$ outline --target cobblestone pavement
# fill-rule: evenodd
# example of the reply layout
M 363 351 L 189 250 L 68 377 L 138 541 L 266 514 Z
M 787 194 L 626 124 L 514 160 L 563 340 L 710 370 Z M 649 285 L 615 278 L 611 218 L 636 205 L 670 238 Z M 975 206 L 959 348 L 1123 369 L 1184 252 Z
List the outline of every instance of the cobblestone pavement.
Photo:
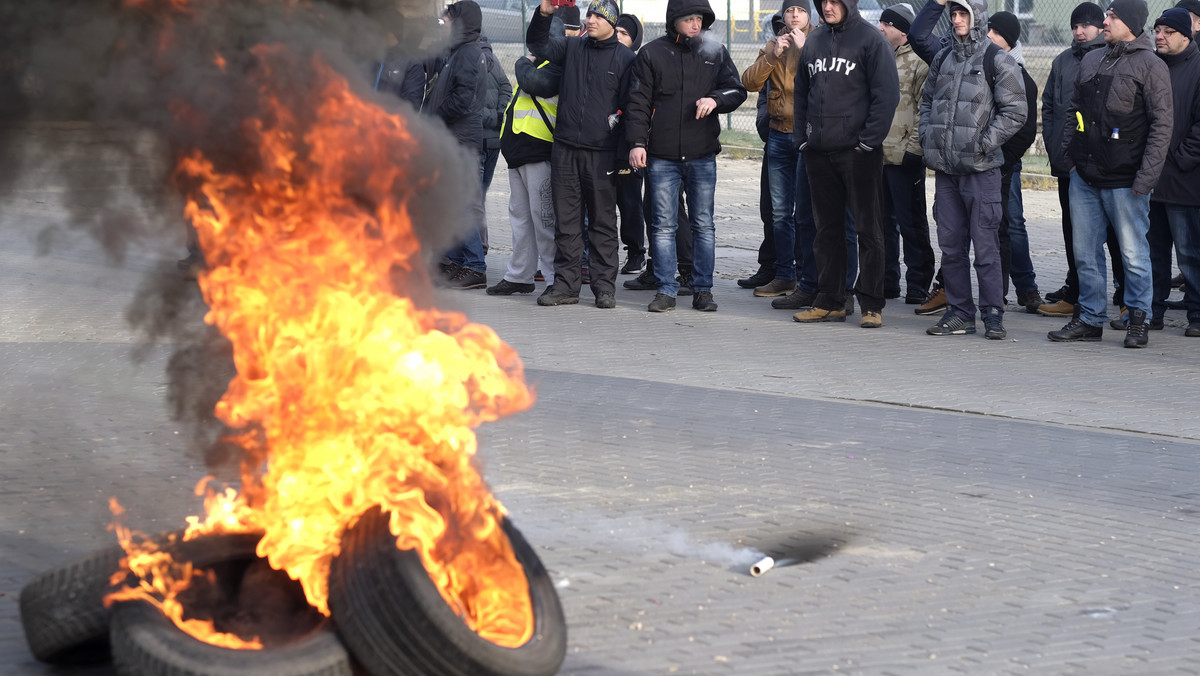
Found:
M 586 289 L 581 306 L 538 308 L 533 296 L 489 297 L 480 292 L 440 292 L 440 302 L 492 327 L 520 352 L 539 399 L 531 410 L 480 429 L 484 472 L 557 581 L 571 632 L 565 674 L 942 674 L 1200 674 L 1200 593 L 1196 581 L 1200 502 L 1199 341 L 1183 338 L 1178 310 L 1144 350 L 1122 350 L 1117 334 L 1087 346 L 1051 344 L 1044 335 L 1063 321 L 1009 311 L 1009 340 L 929 337 L 909 306 L 888 303 L 882 329 L 863 331 L 856 324 L 801 326 L 731 281 L 752 271 L 759 234 L 756 161 L 722 161 L 718 191 L 718 313 L 646 313 L 650 292 L 619 291 L 617 310 L 596 310 Z M 37 233 L 69 218 L 61 205 L 61 187 L 43 176 L 13 185 L 0 201 L 0 506 L 0 663 L 4 674 L 112 673 L 106 667 L 67 673 L 38 665 L 25 647 L 15 604 L 21 586 L 40 571 L 109 544 L 107 500 L 116 495 L 142 530 L 172 529 L 198 507 L 190 490 L 206 470 L 184 450 L 180 427 L 167 416 L 164 367 L 171 345 L 154 347 L 133 361 L 136 340 L 123 316 L 140 278 L 175 249 L 161 246 L 134 251 L 120 264 L 107 263 L 94 244 L 66 234 L 38 256 Z M 1030 237 L 1042 292 L 1059 287 L 1065 270 L 1054 193 L 1026 195 Z M 499 280 L 508 255 L 503 161 L 489 199 L 491 283 Z M 799 561 L 755 579 L 745 572 L 760 551 Z

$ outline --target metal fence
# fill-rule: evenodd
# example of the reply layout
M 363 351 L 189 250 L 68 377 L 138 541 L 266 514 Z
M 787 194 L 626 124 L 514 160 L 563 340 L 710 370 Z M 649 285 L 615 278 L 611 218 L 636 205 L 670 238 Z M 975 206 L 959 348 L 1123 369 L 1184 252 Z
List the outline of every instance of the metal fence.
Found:
M 1069 45 L 1071 40 L 1070 15 L 1080 0 L 991 0 L 989 8 L 990 12 L 1009 11 L 1017 15 L 1022 25 L 1021 39 L 1028 72 L 1038 85 L 1039 91 L 1044 88 L 1053 59 Z M 778 1 L 770 5 L 753 0 L 710 0 L 718 17 L 708 35 L 726 44 L 737 67 L 741 71 L 753 63 L 766 39 L 760 28 L 760 20 L 778 10 Z M 537 3 L 522 6 L 522 0 L 477 0 L 484 12 L 484 31 L 492 41 L 495 50 L 507 69 L 523 52 L 524 28 Z M 646 26 L 645 42 L 662 35 L 664 27 L 666 0 L 623 0 L 621 10 L 636 13 Z M 756 93 L 752 93 L 740 109 L 726 117 L 726 129 L 754 133 Z M 890 0 L 859 0 L 860 11 L 867 20 L 876 20 L 883 8 L 896 3 Z M 1149 24 L 1166 9 L 1173 6 L 1176 0 L 1149 0 Z M 1040 153 L 1040 141 L 1030 152 Z M 913 2 L 914 10 L 919 10 L 921 2 Z M 580 0 L 581 11 L 587 2 Z M 1104 10 L 1107 2 L 1098 3 Z

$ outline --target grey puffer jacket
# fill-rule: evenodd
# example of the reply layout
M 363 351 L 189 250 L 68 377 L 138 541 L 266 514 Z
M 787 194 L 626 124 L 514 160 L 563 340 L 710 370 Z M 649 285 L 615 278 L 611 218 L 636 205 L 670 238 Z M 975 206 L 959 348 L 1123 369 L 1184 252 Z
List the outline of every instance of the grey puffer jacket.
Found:
M 971 16 L 972 26 L 965 40 L 951 39 L 945 55 L 939 53 L 932 59 L 920 106 L 920 137 L 926 165 L 940 172 L 956 175 L 977 173 L 1000 167 L 1004 163 L 1002 145 L 1023 127 L 1028 113 L 1024 82 L 1019 65 L 1008 53 L 995 50 L 995 80 L 989 89 L 983 59 L 988 58 L 987 7 L 985 0 L 948 0 L 947 8 L 957 4 L 966 8 Z

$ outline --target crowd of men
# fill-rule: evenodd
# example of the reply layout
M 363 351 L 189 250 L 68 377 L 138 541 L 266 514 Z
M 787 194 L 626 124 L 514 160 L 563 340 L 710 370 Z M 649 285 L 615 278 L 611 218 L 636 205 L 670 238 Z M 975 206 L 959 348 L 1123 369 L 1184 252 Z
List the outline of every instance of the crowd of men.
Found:
M 1200 0 L 1183 0 L 1154 20 L 1150 33 L 1145 0 L 1114 0 L 1104 9 L 1089 1 L 1076 6 L 1069 21 L 1074 43 L 1055 59 L 1041 98 L 1043 140 L 1058 187 L 1069 272 L 1063 286 L 1043 299 L 1036 282 L 1022 215 L 1020 161 L 1037 137 L 1038 89 L 1025 68 L 1019 18 L 1005 11 L 988 16 L 986 0 L 928 0 L 918 12 L 903 2 L 885 8 L 876 26 L 861 17 L 855 0 L 784 0 L 756 60 L 739 73 L 724 45 L 706 33 L 716 17 L 707 0 L 668 0 L 664 34 L 649 40 L 638 17 L 620 13 L 615 0 L 592 0 L 581 23 L 578 9 L 541 0 L 526 30 L 528 54 L 515 62 L 516 89 L 510 92 L 480 34 L 480 10 L 473 0 L 460 0 L 443 15 L 452 46 L 433 69 L 409 66 L 399 79 L 416 107 L 442 119 L 465 147 L 479 153 L 483 193 L 499 150 L 508 164 L 513 255 L 491 295 L 529 293 L 544 279 L 539 306 L 577 304 L 583 284 L 589 285 L 597 308 L 614 308 L 618 272 L 637 275 L 624 288 L 655 291 L 649 312 L 673 311 L 678 296 L 689 295 L 695 311 L 716 311 L 713 293 L 715 191 L 721 115 L 742 106 L 749 90 L 758 92 L 758 129 L 764 143 L 761 200 L 764 229 L 757 273 L 737 284 L 793 313 L 795 322 L 844 322 L 858 301 L 861 328 L 880 327 L 886 300 L 903 298 L 920 315 L 938 316 L 928 335 L 973 335 L 979 316 L 987 339 L 1002 339 L 1010 284 L 1025 311 L 1071 319 L 1048 339 L 1061 342 L 1100 340 L 1105 324 L 1125 332 L 1124 347 L 1145 347 L 1149 330 L 1161 329 L 1171 287 L 1172 251 L 1180 267 L 1188 324 L 1185 335 L 1200 338 L 1200 53 L 1193 39 L 1200 28 Z M 486 288 L 486 225 L 479 205 L 479 223 L 443 260 L 444 283 L 460 289 Z M 933 212 L 941 268 L 936 267 L 926 214 L 925 181 L 931 169 L 934 182 Z M 1108 321 L 1107 263 L 1110 259 L 1119 318 Z M 933 35 L 943 15 L 950 20 L 947 35 Z M 490 146 L 482 133 L 489 125 L 497 134 Z M 972 295 L 972 266 L 979 297 Z

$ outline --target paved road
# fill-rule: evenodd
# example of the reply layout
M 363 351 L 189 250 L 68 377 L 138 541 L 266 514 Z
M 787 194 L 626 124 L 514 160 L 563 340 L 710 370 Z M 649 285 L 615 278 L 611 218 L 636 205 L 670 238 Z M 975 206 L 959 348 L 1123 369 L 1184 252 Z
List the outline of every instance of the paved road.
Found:
M 1157 674 L 1200 672 L 1200 592 L 1197 588 L 1200 479 L 1200 341 L 1183 338 L 1180 312 L 1145 350 L 1122 350 L 1118 335 L 1088 346 L 1051 344 L 1043 335 L 1062 321 L 1009 312 L 1009 341 L 928 337 L 909 306 L 889 304 L 878 331 L 846 325 L 800 326 L 732 282 L 752 269 L 758 239 L 756 163 L 724 160 L 719 167 L 717 313 L 647 314 L 648 292 L 618 292 L 618 309 L 536 307 L 533 296 L 490 298 L 479 292 L 441 292 L 440 302 L 492 327 L 520 352 L 539 397 L 534 409 L 480 429 L 485 474 L 552 572 L 567 613 L 571 643 L 563 674 L 926 674 L 930 673 Z M 0 201 L 0 576 L 0 673 L 58 674 L 34 661 L 24 646 L 15 603 L 20 587 L 38 572 L 109 543 L 107 499 L 117 495 L 143 530 L 174 528 L 197 507 L 190 488 L 206 472 L 167 413 L 164 369 L 171 344 L 140 351 L 123 314 L 146 273 L 177 252 L 178 241 L 144 245 L 114 265 L 88 240 L 63 230 L 48 254 L 37 254 L 37 233 L 79 217 L 62 208 L 62 182 L 32 172 Z M 1064 272 L 1052 193 L 1029 194 L 1030 233 L 1042 290 L 1057 288 Z M 488 277 L 497 282 L 507 255 L 503 166 L 488 203 L 493 244 Z M 797 558 L 802 562 L 752 579 L 745 568 L 758 551 Z M 93 189 L 119 196 L 123 188 L 101 182 Z

